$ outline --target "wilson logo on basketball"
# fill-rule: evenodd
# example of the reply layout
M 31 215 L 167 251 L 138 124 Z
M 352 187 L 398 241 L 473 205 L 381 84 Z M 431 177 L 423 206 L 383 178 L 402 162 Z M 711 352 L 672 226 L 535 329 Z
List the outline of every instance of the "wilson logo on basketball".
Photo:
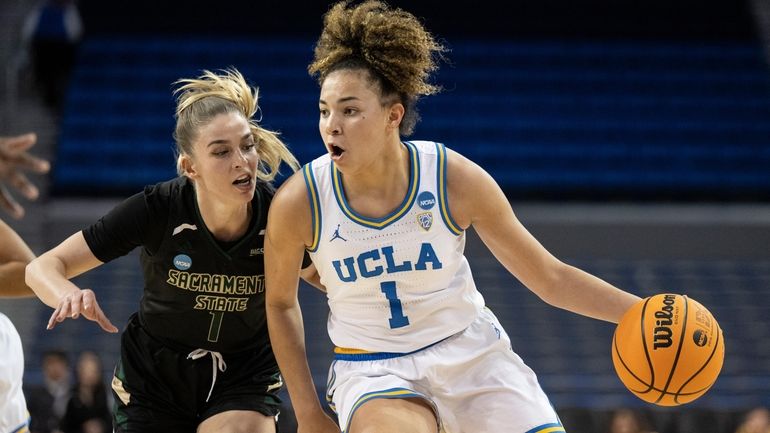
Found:
M 659 348 L 666 348 L 672 346 L 672 336 L 673 332 L 670 326 L 673 324 L 674 306 L 676 295 L 665 295 L 663 301 L 664 306 L 660 310 L 655 312 L 654 315 L 656 319 L 656 326 L 654 330 L 653 350 L 657 350 Z
M 697 329 L 693 334 L 693 340 L 696 345 L 696 346 L 701 347 L 705 346 L 708 342 L 708 336 L 706 332 L 700 329 Z

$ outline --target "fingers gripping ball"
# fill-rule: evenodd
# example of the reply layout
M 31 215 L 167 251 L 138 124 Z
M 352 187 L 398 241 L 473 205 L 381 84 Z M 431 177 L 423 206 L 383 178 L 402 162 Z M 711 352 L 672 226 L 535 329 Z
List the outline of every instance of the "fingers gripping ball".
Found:
M 715 382 L 722 368 L 724 356 L 724 343 L 722 331 L 714 317 L 703 305 L 683 295 L 673 294 L 660 294 L 644 298 L 625 313 L 615 331 L 612 343 L 612 358 L 615 370 L 621 381 L 631 392 L 644 401 L 662 406 L 674 406 L 692 402 L 704 394 Z

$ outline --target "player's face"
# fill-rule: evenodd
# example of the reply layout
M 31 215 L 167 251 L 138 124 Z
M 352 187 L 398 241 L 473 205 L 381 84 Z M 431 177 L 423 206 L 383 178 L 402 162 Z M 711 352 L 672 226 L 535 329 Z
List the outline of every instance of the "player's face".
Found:
M 256 172 L 259 160 L 256 144 L 247 120 L 240 113 L 227 113 L 216 116 L 208 123 L 199 128 L 197 138 L 193 144 L 192 175 L 196 183 L 196 187 L 205 192 L 243 203 L 251 201 L 255 190 Z
M 322 84 L 319 100 L 319 132 L 332 159 L 341 171 L 355 167 L 359 168 L 379 159 L 384 149 L 388 131 L 388 110 L 381 105 L 378 93 L 368 79 L 365 72 L 357 70 L 340 70 L 329 74 Z

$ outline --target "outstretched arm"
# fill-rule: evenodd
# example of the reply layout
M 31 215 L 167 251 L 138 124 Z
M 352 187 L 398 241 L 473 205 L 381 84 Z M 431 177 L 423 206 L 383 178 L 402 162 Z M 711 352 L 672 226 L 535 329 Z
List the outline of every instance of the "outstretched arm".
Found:
M 0 221 L 0 253 L 0 296 L 5 297 L 29 297 L 34 296 L 34 292 L 28 287 L 24 280 L 24 274 L 26 265 L 36 257 L 27 245 L 15 231 L 0 219 Z
M 326 415 L 321 406 L 307 361 L 302 316 L 297 294 L 301 265 L 305 248 L 311 236 L 310 211 L 301 172 L 292 176 L 277 192 L 270 207 L 265 241 L 266 297 L 266 311 L 271 343 L 282 374 L 286 382 L 294 409 L 297 416 L 299 432 L 339 432 L 337 425 Z
M 77 319 L 81 313 L 87 319 L 97 322 L 105 331 L 114 332 L 119 331 L 107 318 L 102 311 L 93 292 L 89 289 L 81 289 L 69 280 L 70 279 L 102 264 L 94 255 L 86 242 L 82 232 L 77 232 L 51 250 L 34 259 L 26 268 L 26 282 L 44 303 L 55 309 L 48 323 L 48 329 L 52 329 L 57 323 L 69 318 Z
M 464 228 L 472 225 L 486 245 L 502 265 L 525 285 L 547 303 L 585 316 L 616 323 L 631 306 L 641 299 L 637 296 L 621 290 L 593 275 L 560 261 L 545 249 L 524 227 L 516 217 L 507 198 L 492 177 L 476 164 L 456 153 L 449 151 L 447 177 L 450 209 L 458 224 Z
M 12 186 L 17 189 L 27 198 L 33 200 L 37 198 L 39 193 L 37 189 L 26 177 L 22 171 L 27 170 L 39 173 L 44 173 L 48 171 L 50 166 L 47 161 L 31 156 L 26 151 L 36 143 L 36 135 L 32 133 L 13 137 L 0 137 L 0 207 L 17 219 L 24 216 L 24 210 L 13 198 L 7 190 L 7 186 Z M 1 220 L 0 222 L 0 284 L 0 296 L 17 297 L 29 297 L 35 295 L 26 283 L 24 275 L 27 264 L 36 257 L 20 236 Z

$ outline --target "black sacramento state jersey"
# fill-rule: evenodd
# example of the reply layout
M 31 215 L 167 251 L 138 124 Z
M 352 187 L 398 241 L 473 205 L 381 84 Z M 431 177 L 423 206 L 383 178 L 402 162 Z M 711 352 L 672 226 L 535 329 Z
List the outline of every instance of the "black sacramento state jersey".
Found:
M 258 182 L 252 205 L 253 211 L 250 227 L 240 240 L 230 243 L 219 243 L 207 229 L 197 207 L 193 184 L 185 176 L 173 180 L 146 187 L 144 192 L 132 196 L 82 233 L 96 258 L 106 262 L 126 254 L 138 246 L 143 246 L 140 258 L 143 269 L 145 286 L 139 312 L 140 322 L 149 334 L 181 349 L 200 348 L 224 353 L 240 351 L 252 347 L 269 345 L 265 316 L 263 244 L 267 212 L 273 193 L 272 186 Z

